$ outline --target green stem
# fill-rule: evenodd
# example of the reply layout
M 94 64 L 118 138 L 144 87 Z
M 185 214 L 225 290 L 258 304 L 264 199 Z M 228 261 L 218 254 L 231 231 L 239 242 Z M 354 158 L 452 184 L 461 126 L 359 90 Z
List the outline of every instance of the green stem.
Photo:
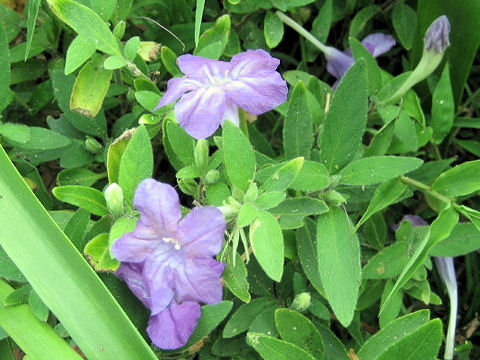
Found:
M 400 180 L 405 184 L 414 186 L 421 190 L 426 192 L 430 195 L 445 203 L 449 204 L 453 201 L 450 198 L 446 197 L 439 193 L 431 189 L 431 187 L 425 184 L 405 176 L 400 176 Z
M 328 52 L 328 48 L 304 28 L 299 24 L 289 17 L 283 13 L 277 10 L 276 13 L 277 17 L 284 23 L 292 28 L 319 49 L 323 52 Z

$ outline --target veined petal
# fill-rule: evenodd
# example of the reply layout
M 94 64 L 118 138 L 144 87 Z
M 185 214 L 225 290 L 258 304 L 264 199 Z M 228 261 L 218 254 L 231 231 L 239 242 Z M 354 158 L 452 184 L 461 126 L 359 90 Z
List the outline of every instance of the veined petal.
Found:
M 247 51 L 233 56 L 230 62 L 232 66 L 231 75 L 233 79 L 244 76 L 255 76 L 256 73 L 266 71 L 275 71 L 280 64 L 280 60 L 273 58 L 270 54 L 265 51 L 261 49 L 255 50 L 247 50 Z
M 220 282 L 220 277 L 224 269 L 225 264 L 208 257 L 196 257 L 192 258 L 186 258 L 184 267 L 177 267 L 175 274 L 175 296 L 181 301 L 195 301 L 210 304 L 214 304 L 220 302 L 222 298 L 222 286 Z
M 274 71 L 262 71 L 250 76 L 242 76 L 234 80 L 226 82 L 223 87 L 229 99 L 239 107 L 255 115 L 259 115 L 271 110 L 286 101 L 288 90 L 286 83 L 278 72 Z
M 178 195 L 174 188 L 167 184 L 161 183 L 153 179 L 145 179 L 137 187 L 134 198 L 134 203 L 135 207 L 140 213 L 140 218 L 138 222 L 137 227 L 134 231 L 135 235 L 141 237 L 144 232 L 159 239 L 173 236 L 177 229 L 178 223 L 181 218 L 181 214 Z
M 390 35 L 385 34 L 381 33 L 374 33 L 367 36 L 362 40 L 362 44 L 369 50 L 373 57 L 377 57 L 389 51 L 396 43 L 395 39 Z
M 184 267 L 183 262 L 182 253 L 175 249 L 173 245 L 169 243 L 164 243 L 168 246 L 156 248 L 145 261 L 143 271 L 143 275 L 148 287 L 151 299 L 151 313 L 154 315 L 165 309 L 173 299 L 175 294 L 174 289 L 175 269 Z
M 201 86 L 201 83 L 195 80 L 185 77 L 180 78 L 174 78 L 170 79 L 167 83 L 167 90 L 162 97 L 157 105 L 154 110 L 156 110 L 174 101 L 183 95 L 185 92 L 194 90 Z
M 327 71 L 333 76 L 340 80 L 347 71 L 354 63 L 354 58 L 342 52 L 335 48 L 331 47 L 327 47 L 328 51 L 325 52 L 325 56 L 327 60 Z
M 112 244 L 111 251 L 112 255 L 118 260 L 123 262 L 140 263 L 144 261 L 152 252 L 159 244 L 159 242 L 155 236 L 153 239 L 145 239 L 135 236 L 134 231 L 123 235 Z
M 147 288 L 147 285 L 144 280 L 142 270 L 143 272 L 143 264 L 138 264 L 123 262 L 116 271 L 114 274 L 124 280 L 127 285 L 132 292 L 146 307 L 151 308 L 151 302 L 150 295 Z
M 178 230 L 180 245 L 186 249 L 188 256 L 204 256 L 208 257 L 215 256 L 221 250 L 226 224 L 224 217 L 221 211 L 215 207 L 211 206 L 205 206 L 192 209 L 190 213 L 180 222 Z
M 177 57 L 177 63 L 181 71 L 189 78 L 202 82 L 204 84 L 211 84 L 213 78 L 223 79 L 231 68 L 230 63 L 187 54 Z
M 174 300 L 169 306 L 155 316 L 151 316 L 148 324 L 147 331 L 150 338 L 157 347 L 164 349 L 176 349 L 185 345 L 193 332 L 201 315 L 201 309 L 199 304 L 195 302 L 184 302 L 178 305 Z
M 225 120 L 233 122 L 236 126 L 239 126 L 240 121 L 239 116 L 239 112 L 238 114 L 239 109 L 231 100 L 227 98 L 226 101 L 226 106 L 224 114 L 222 123 L 222 125 Z
M 185 94 L 175 106 L 174 111 L 180 125 L 193 137 L 197 139 L 201 139 L 206 138 L 213 134 L 220 125 L 222 121 L 226 106 L 225 101 L 225 95 L 221 88 L 217 87 L 206 87 Z

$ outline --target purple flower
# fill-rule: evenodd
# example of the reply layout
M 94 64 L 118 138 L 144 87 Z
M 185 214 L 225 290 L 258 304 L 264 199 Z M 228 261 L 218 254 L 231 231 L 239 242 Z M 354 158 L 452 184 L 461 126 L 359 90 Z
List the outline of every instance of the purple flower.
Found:
M 427 30 L 424 38 L 425 50 L 429 51 L 433 48 L 436 53 L 443 53 L 450 44 L 449 38 L 450 28 L 450 24 L 448 18 L 444 15 L 442 15 L 433 22 Z
M 212 258 L 221 250 L 226 223 L 220 210 L 210 206 L 195 208 L 181 220 L 181 215 L 178 195 L 172 186 L 150 179 L 146 179 L 140 183 L 135 192 L 134 205 L 141 214 L 134 230 L 120 237 L 112 246 L 111 251 L 115 258 L 125 263 L 119 269 L 118 275 L 124 279 L 134 293 L 151 311 L 149 326 L 149 335 L 158 347 L 171 349 L 180 347 L 185 344 L 192 332 L 199 316 L 199 303 L 214 304 L 222 300 L 222 289 L 220 277 L 224 269 L 224 264 Z
M 392 227 L 393 231 L 397 231 L 399 227 L 404 221 L 408 221 L 413 226 L 411 227 L 422 226 L 427 226 L 429 225 L 424 219 L 417 215 L 415 215 L 407 214 L 402 217 L 398 224 L 394 224 Z
M 177 62 L 185 77 L 169 79 L 167 86 L 167 90 L 155 109 L 162 107 L 180 98 L 174 109 L 175 114 L 180 125 L 192 136 L 197 139 L 201 139 L 211 136 L 224 120 L 229 120 L 238 125 L 239 121 L 238 108 L 241 108 L 254 115 L 259 115 L 271 110 L 284 102 L 287 98 L 287 84 L 276 70 L 279 64 L 279 60 L 270 56 L 266 51 L 259 50 L 250 50 L 233 56 L 230 62 L 214 60 L 187 54 L 178 57 Z
M 354 63 L 354 59 L 350 48 L 343 52 L 333 47 L 326 46 L 324 51 L 327 62 L 327 71 L 339 81 L 347 71 Z M 375 33 L 369 35 L 362 40 L 362 43 L 372 55 L 375 58 L 389 51 L 396 43 L 392 36 L 379 33 Z

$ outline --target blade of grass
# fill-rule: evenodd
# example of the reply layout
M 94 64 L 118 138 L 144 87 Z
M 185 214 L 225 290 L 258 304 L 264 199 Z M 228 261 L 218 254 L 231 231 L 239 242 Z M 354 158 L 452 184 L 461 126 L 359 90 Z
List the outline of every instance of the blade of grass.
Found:
M 40 321 L 33 313 L 28 305 L 7 306 L 3 305 L 3 300 L 15 290 L 3 280 L 0 279 L 0 325 L 12 338 L 29 357 L 40 360 L 82 360 L 81 356 L 72 348 L 45 322 Z M 3 342 L 0 348 L 1 359 L 8 359 L 8 356 L 9 346 L 8 342 Z
M 27 279 L 39 296 L 60 321 L 89 360 L 141 360 L 156 359 L 155 355 L 108 290 L 85 260 L 49 215 L 24 181 L 0 145 L 0 233 L 0 244 Z
M 195 20 L 194 37 L 195 41 L 195 46 L 197 46 L 199 41 L 201 25 L 202 21 L 203 14 L 205 2 L 205 0 L 198 0 L 196 1 Z

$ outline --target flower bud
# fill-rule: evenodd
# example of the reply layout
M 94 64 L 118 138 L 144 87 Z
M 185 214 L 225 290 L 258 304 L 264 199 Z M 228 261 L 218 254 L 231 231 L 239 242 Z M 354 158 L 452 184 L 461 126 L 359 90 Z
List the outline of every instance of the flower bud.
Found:
M 338 192 L 334 190 L 330 190 L 323 194 L 324 199 L 329 203 L 335 206 L 338 206 L 346 202 L 346 200 L 344 196 Z
M 310 307 L 311 303 L 311 296 L 309 292 L 301 292 L 303 293 L 296 294 L 292 303 L 290 307 L 295 310 L 300 312 L 304 312 L 305 311 Z
M 103 147 L 97 140 L 92 137 L 88 136 L 86 136 L 85 145 L 86 149 L 90 152 L 96 154 L 97 154 L 103 151 Z
M 151 61 L 155 61 L 158 57 L 159 52 L 161 47 L 161 45 L 152 41 L 150 41 L 146 42 L 142 41 L 139 46 L 138 53 L 142 58 L 143 60 L 151 62 Z
M 106 188 L 104 192 L 104 196 L 106 201 L 107 207 L 114 218 L 118 218 L 122 215 L 124 211 L 123 196 L 123 192 L 120 186 L 116 183 L 112 183 Z
M 430 51 L 434 51 L 437 53 L 443 53 L 450 44 L 449 40 L 450 26 L 448 19 L 445 15 L 442 15 L 433 22 L 427 30 L 424 38 L 425 50 Z
M 213 184 L 217 183 L 220 177 L 220 173 L 216 170 L 209 170 L 205 176 L 205 180 L 207 184 Z
M 209 146 L 208 141 L 202 139 L 197 141 L 196 146 L 194 152 L 195 165 L 199 168 L 201 169 L 205 169 L 206 168 L 208 164 Z

